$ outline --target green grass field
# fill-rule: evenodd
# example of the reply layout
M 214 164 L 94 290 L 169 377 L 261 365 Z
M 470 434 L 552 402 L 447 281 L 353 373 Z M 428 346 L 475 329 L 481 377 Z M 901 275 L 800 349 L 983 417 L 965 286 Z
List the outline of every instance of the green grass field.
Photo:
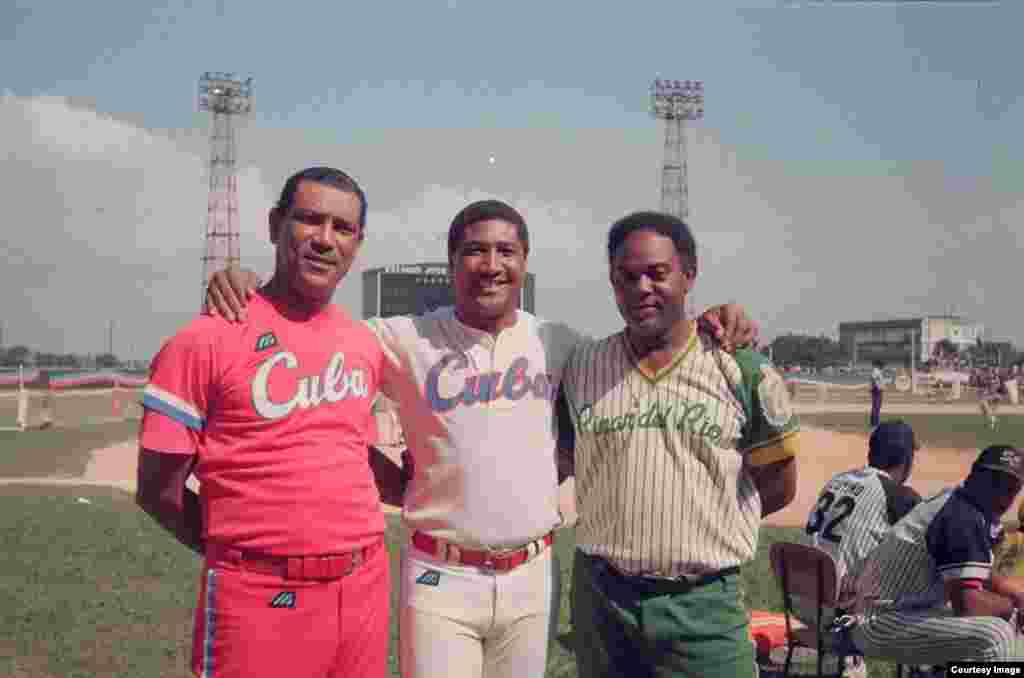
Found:
M 959 448 L 982 448 L 995 443 L 1024 445 L 1024 415 L 1004 415 L 1000 417 L 998 428 L 994 431 L 989 429 L 979 414 L 947 414 L 937 415 L 927 414 L 885 415 L 884 410 L 882 420 L 902 419 L 912 426 L 920 442 L 929 446 Z M 869 429 L 868 414 L 844 413 L 825 414 L 800 414 L 801 423 L 808 426 L 850 433 L 867 433 Z
M 0 621 L 0 653 L 0 675 L 16 677 L 159 676 L 188 676 L 189 644 L 200 561 L 136 508 L 131 496 L 116 489 L 0 485 Z M 137 422 L 130 421 L 24 433 L 0 432 L 0 477 L 27 477 L 56 473 L 77 475 L 83 471 L 91 450 L 135 437 Z M 1024 417 L 1005 418 L 998 435 L 990 436 L 976 415 L 919 416 L 906 417 L 926 444 L 973 448 L 992 440 L 1024 440 Z M 763 528 L 757 558 L 743 570 L 747 605 L 754 609 L 781 610 L 780 594 L 769 570 L 767 551 L 775 541 L 795 539 L 797 529 Z M 563 574 L 563 592 L 558 639 L 553 648 L 547 676 L 576 677 L 569 613 L 568 593 L 574 543 L 573 530 L 565 529 L 556 542 Z M 864 415 L 803 416 L 808 425 L 843 431 L 865 432 L 868 427 Z M 387 536 L 397 578 L 398 549 L 404 537 L 402 529 L 392 517 Z M 870 676 L 894 676 L 890 665 L 869 664 Z M 397 616 L 392 614 L 393 640 L 397 637 Z M 392 655 L 391 676 L 397 676 L 397 659 Z M 397 579 L 391 601 L 397 602 Z
M 21 678 L 112 676 L 188 676 L 189 643 L 200 560 L 175 542 L 136 507 L 130 495 L 114 489 L 12 485 L 0 487 L 0 548 L 5 555 L 0 566 L 0 627 L 11 632 L 0 635 L 0 674 Z M 577 676 L 572 648 L 568 595 L 574 541 L 572 529 L 562 530 L 556 543 L 563 572 L 563 596 L 558 641 L 554 643 L 547 676 L 563 678 Z M 767 550 L 775 540 L 794 538 L 795 530 L 765 528 L 757 560 L 745 569 L 744 585 L 751 608 L 780 610 L 780 595 L 768 569 Z M 393 518 L 387 531 L 395 578 L 402 529 Z M 888 667 L 874 666 L 871 675 L 890 675 Z M 391 658 L 391 676 L 398 676 L 396 656 Z M 392 614 L 393 640 L 397 637 L 397 615 Z M 397 599 L 397 578 L 392 594 L 393 607 Z

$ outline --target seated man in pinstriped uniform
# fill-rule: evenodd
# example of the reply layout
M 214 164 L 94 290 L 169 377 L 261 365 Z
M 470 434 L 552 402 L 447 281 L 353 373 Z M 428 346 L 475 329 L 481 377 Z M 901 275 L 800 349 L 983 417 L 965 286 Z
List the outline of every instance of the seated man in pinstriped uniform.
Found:
M 912 428 L 905 421 L 885 421 L 873 430 L 869 439 L 868 465 L 837 474 L 825 484 L 809 514 L 805 530 L 807 543 L 830 554 L 836 563 L 841 603 L 854 600 L 856 578 L 869 554 L 882 540 L 889 528 L 910 511 L 921 499 L 920 495 L 906 484 L 911 472 L 915 453 L 918 447 Z
M 908 513 L 921 499 L 920 495 L 907 485 L 918 445 L 911 427 L 903 421 L 884 421 L 872 431 L 868 445 L 868 465 L 837 474 L 825 484 L 809 514 L 805 529 L 807 543 L 830 554 L 836 562 L 840 607 L 824 609 L 822 623 L 827 629 L 836 617 L 843 617 L 856 598 L 855 581 L 868 555 L 880 543 L 891 526 Z M 795 611 L 801 620 L 810 627 L 816 623 L 816 609 L 797 597 Z M 854 654 L 848 658 L 848 675 L 859 669 L 863 672 L 862 658 Z
M 872 552 L 856 584 L 865 615 L 850 632 L 850 640 L 867 657 L 907 664 L 938 664 L 966 660 L 999 660 L 1009 658 L 1020 623 L 1019 607 L 1024 606 L 1024 588 L 1018 579 L 992 574 L 992 551 L 1000 533 L 999 519 L 1013 502 L 1024 483 L 1024 454 L 1011 446 L 997 445 L 986 448 L 975 462 L 964 484 L 948 489 L 919 504 L 889 531 L 879 546 Z

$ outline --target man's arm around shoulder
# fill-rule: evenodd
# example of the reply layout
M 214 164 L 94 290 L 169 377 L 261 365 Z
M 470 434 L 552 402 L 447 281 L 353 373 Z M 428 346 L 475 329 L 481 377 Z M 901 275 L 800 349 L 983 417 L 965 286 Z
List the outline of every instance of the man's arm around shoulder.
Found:
M 200 555 L 203 553 L 203 535 L 202 514 L 199 496 L 185 485 L 197 459 L 194 455 L 170 454 L 151 450 L 140 447 L 138 465 L 136 503 L 180 542 Z

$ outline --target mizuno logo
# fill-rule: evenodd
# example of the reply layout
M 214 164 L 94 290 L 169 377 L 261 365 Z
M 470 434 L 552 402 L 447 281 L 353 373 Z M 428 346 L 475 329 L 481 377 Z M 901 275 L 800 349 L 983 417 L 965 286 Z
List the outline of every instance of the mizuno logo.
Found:
M 416 579 L 416 583 L 429 586 L 439 586 L 440 572 L 433 570 L 427 570 Z
M 273 598 L 269 603 L 269 607 L 274 608 L 282 608 L 295 609 L 297 600 L 295 591 L 282 591 Z
M 262 351 L 277 345 L 278 342 L 273 332 L 269 332 L 260 336 L 257 340 L 255 350 L 257 352 Z

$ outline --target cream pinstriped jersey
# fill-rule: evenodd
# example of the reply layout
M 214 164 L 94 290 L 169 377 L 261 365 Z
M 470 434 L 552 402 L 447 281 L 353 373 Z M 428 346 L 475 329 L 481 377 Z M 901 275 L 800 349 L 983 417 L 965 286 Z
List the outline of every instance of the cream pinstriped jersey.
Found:
M 403 517 L 408 527 L 469 547 L 512 548 L 540 538 L 560 524 L 553 404 L 566 359 L 581 336 L 563 324 L 547 322 L 520 310 L 516 324 L 495 336 L 460 323 L 450 306 L 417 317 L 399 316 L 368 321 L 383 345 L 392 370 L 385 370 L 381 390 L 396 403 L 415 471 L 405 495 Z
M 563 382 L 572 424 L 578 514 L 577 544 L 586 553 L 604 557 L 624 573 L 660 577 L 695 575 L 745 563 L 755 555 L 762 504 L 748 469 L 751 464 L 763 465 L 791 457 L 796 451 L 798 425 L 783 380 L 761 355 L 746 349 L 731 355 L 713 348 L 709 339 L 693 331 L 688 347 L 655 377 L 642 372 L 623 332 L 581 347 L 571 356 Z

